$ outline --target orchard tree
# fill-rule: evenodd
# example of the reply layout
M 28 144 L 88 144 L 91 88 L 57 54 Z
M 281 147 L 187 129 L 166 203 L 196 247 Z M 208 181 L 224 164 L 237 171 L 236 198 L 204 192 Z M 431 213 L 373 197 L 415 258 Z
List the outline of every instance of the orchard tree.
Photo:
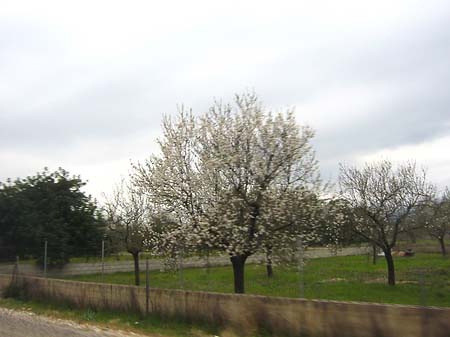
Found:
M 186 232 L 180 225 L 180 221 L 174 218 L 172 214 L 169 214 L 163 211 L 158 211 L 153 214 L 150 229 L 145 238 L 145 244 L 146 250 L 152 253 L 152 255 L 164 258 L 165 268 L 173 271 L 182 268 L 181 264 L 186 253 L 188 253 L 191 249 Z M 195 246 L 197 251 L 203 252 L 205 247 Z
M 122 180 L 120 184 L 115 188 L 111 196 L 106 198 L 104 208 L 105 216 L 111 236 L 119 241 L 119 245 L 124 247 L 126 251 L 132 255 L 134 263 L 135 284 L 140 286 L 140 276 L 139 255 L 145 248 L 144 242 L 150 230 L 149 221 L 150 221 L 149 208 L 145 196 L 135 190 L 131 184 Z
M 394 263 L 391 250 L 395 245 L 399 233 L 407 231 L 409 225 L 407 219 L 414 211 L 427 202 L 433 194 L 434 187 L 427 182 L 425 171 L 417 172 L 415 163 L 401 164 L 395 169 L 390 161 L 384 161 L 367 164 L 361 169 L 340 165 L 340 197 L 348 203 L 354 210 L 356 219 L 353 229 L 356 233 L 383 251 L 387 263 L 388 273 L 388 285 L 395 285 L 395 274 Z
M 267 201 L 270 205 L 272 211 L 260 220 L 267 222 L 263 225 L 268 229 L 270 235 L 265 235 L 263 245 L 266 263 L 267 277 L 273 277 L 273 263 L 284 262 L 291 262 L 298 259 L 299 249 L 305 249 L 310 244 L 322 244 L 325 237 L 333 236 L 333 244 L 337 238 L 336 233 L 331 229 L 338 228 L 335 224 L 332 224 L 336 219 L 337 214 L 334 212 L 334 208 L 328 207 L 329 200 L 319 198 L 317 194 L 300 186 L 299 188 L 279 189 L 278 188 L 267 194 Z M 328 214 L 334 218 L 328 222 L 324 221 Z
M 229 254 L 233 268 L 235 293 L 244 293 L 244 266 L 248 257 L 258 252 L 262 252 L 270 245 L 292 247 L 298 236 L 303 236 L 306 242 L 313 235 L 304 219 L 291 215 L 294 208 L 302 208 L 307 212 L 315 208 L 315 199 L 309 195 L 319 189 L 318 167 L 310 141 L 314 134 L 310 128 L 296 123 L 293 111 L 274 113 L 264 108 L 254 94 L 236 95 L 233 105 L 216 102 L 207 112 L 196 117 L 192 112 L 182 109 L 174 120 L 166 116 L 163 125 L 163 138 L 159 140 L 160 155 L 153 155 L 145 162 L 134 165 L 133 181 L 153 203 L 177 220 L 177 231 L 171 239 L 176 243 L 180 237 L 184 238 L 183 249 L 188 250 L 200 247 L 222 250 Z
M 445 239 L 446 235 L 450 232 L 450 192 L 447 188 L 440 198 L 436 198 L 432 200 L 423 207 L 418 214 L 419 222 L 424 225 L 430 236 L 435 239 L 439 242 L 442 255 L 445 256 L 447 255 L 445 244 Z
M 165 257 L 176 260 L 176 256 L 177 248 L 184 239 L 178 230 L 177 223 L 169 214 L 159 211 L 157 206 L 150 203 L 148 198 L 137 188 L 129 181 L 122 180 L 120 184 L 115 187 L 111 196 L 105 196 L 106 201 L 103 208 L 105 214 L 105 218 L 108 224 L 109 236 L 114 245 L 120 249 L 124 249 L 132 255 L 134 263 L 135 282 L 136 286 L 140 284 L 140 253 L 146 252 L 154 256 Z M 177 236 L 177 240 L 172 239 Z

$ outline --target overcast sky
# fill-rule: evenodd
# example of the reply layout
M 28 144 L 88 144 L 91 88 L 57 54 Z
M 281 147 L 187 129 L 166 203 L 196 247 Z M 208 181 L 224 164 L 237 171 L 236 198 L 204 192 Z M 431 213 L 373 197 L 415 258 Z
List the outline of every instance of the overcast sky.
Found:
M 310 124 L 316 131 L 314 142 L 323 177 L 332 180 L 337 178 L 339 161 L 359 165 L 365 162 L 385 158 L 396 161 L 413 160 L 428 168 L 430 179 L 441 187 L 450 183 L 450 1 L 423 0 L 331 1 L 167 1 L 40 1 L 0 0 L 0 181 L 36 173 L 46 166 L 53 170 L 60 166 L 89 181 L 86 190 L 97 198 L 127 174 L 131 162 L 144 159 L 157 149 L 154 141 L 161 133 L 162 114 L 175 114 L 180 103 L 191 107 L 198 113 L 205 111 L 215 98 L 231 99 L 233 93 L 254 90 L 268 107 L 277 110 L 295 106 L 299 124 Z

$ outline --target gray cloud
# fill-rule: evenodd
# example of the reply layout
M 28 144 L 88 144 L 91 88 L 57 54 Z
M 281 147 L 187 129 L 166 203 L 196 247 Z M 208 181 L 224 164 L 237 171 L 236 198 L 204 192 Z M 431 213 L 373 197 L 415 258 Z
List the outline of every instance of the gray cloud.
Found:
M 57 8 L 59 15 L 52 16 L 44 3 L 43 12 L 22 17 L 13 10 L 0 21 L 0 131 L 0 158 L 8 158 L 8 169 L 0 167 L 0 178 L 40 169 L 44 162 L 80 167 L 88 172 L 94 153 L 98 153 L 96 164 L 109 163 L 147 155 L 154 146 L 153 137 L 159 133 L 162 114 L 176 112 L 177 104 L 185 103 L 196 111 L 205 111 L 214 97 L 228 99 L 236 91 L 255 89 L 267 105 L 275 108 L 297 106 L 299 121 L 311 124 L 318 131 L 314 141 L 325 177 L 333 175 L 339 161 L 353 160 L 359 155 L 409 144 L 418 144 L 450 134 L 450 20 L 450 5 L 443 1 L 378 2 L 368 9 L 357 1 L 345 1 L 331 9 L 324 11 L 322 4 L 296 7 L 283 3 L 276 7 L 267 7 L 258 3 L 258 14 L 253 6 L 243 5 L 239 12 L 231 3 L 216 9 L 210 3 L 202 7 L 202 11 L 187 5 L 180 13 L 172 13 L 173 3 L 162 8 L 124 10 L 111 6 L 100 22 L 95 6 L 81 26 L 79 14 L 86 12 L 81 8 L 72 8 L 74 15 Z

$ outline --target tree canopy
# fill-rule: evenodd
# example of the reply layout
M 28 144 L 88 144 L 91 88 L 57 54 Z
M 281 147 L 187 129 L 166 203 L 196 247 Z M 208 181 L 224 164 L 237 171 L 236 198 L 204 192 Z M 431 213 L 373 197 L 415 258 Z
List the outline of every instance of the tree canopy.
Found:
M 365 164 L 362 168 L 351 167 L 340 165 L 340 198 L 353 209 L 356 217 L 353 228 L 354 232 L 364 238 L 370 243 L 381 248 L 386 258 L 388 269 L 388 281 L 389 285 L 395 285 L 395 277 L 394 262 L 392 257 L 391 250 L 396 244 L 399 233 L 407 231 L 410 224 L 408 220 L 411 214 L 429 201 L 434 192 L 434 187 L 426 181 L 426 171 L 418 172 L 415 163 L 404 163 L 395 168 L 390 161 L 385 160 L 378 162 Z
M 116 186 L 111 196 L 107 197 L 103 207 L 108 228 L 108 234 L 114 245 L 121 249 L 124 249 L 133 256 L 135 273 L 135 285 L 140 285 L 140 277 L 139 254 L 146 248 L 145 242 L 146 238 L 152 236 L 151 229 L 152 229 L 151 222 L 152 216 L 151 209 L 147 203 L 144 195 L 133 189 L 132 185 L 122 180 L 120 184 Z
M 423 206 L 415 215 L 413 219 L 418 227 L 424 227 L 432 238 L 438 240 L 440 245 L 442 255 L 445 256 L 447 255 L 445 244 L 445 238 L 450 231 L 450 192 L 447 187 L 441 196 L 435 197 Z
M 315 239 L 314 222 L 311 218 L 317 206 L 316 194 L 320 184 L 317 162 L 310 141 L 314 133 L 308 126 L 299 126 L 296 122 L 293 111 L 274 113 L 263 107 L 258 98 L 253 94 L 236 95 L 234 104 L 223 104 L 217 101 L 207 112 L 196 117 L 191 111 L 181 110 L 176 119 L 166 118 L 164 122 L 164 136 L 159 142 L 161 153 L 134 167 L 133 181 L 148 197 L 152 204 L 172 215 L 178 222 L 178 228 L 170 234 L 174 242 L 185 240 L 187 247 L 202 247 L 217 249 L 227 252 L 233 265 L 236 292 L 244 292 L 244 265 L 248 256 L 272 248 L 294 249 L 296 240 L 301 237 L 305 243 Z
M 42 259 L 44 248 L 44 242 L 48 241 L 48 262 L 54 264 L 67 262 L 69 258 L 82 252 L 86 254 L 97 252 L 104 233 L 104 224 L 94 201 L 80 189 L 86 184 L 77 176 L 72 176 L 61 168 L 54 172 L 45 169 L 35 175 L 13 181 L 9 180 L 4 183 L 0 183 L 0 244 L 3 248 L 2 256 L 6 257 L 21 256 Z

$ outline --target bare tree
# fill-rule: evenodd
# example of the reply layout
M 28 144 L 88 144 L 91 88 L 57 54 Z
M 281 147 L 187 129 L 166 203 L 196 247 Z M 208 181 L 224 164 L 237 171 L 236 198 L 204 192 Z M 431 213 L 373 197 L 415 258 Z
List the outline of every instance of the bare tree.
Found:
M 132 255 L 134 263 L 135 284 L 140 286 L 140 278 L 139 255 L 145 248 L 145 240 L 148 235 L 149 227 L 149 222 L 148 209 L 144 195 L 138 192 L 128 183 L 122 180 L 120 184 L 115 188 L 111 196 L 107 198 L 104 207 L 109 228 L 119 240 L 128 253 Z
M 433 199 L 420 210 L 417 217 L 419 223 L 425 227 L 431 237 L 435 239 L 439 242 L 442 255 L 445 256 L 447 255 L 445 244 L 445 237 L 450 231 L 450 192 L 447 188 L 441 197 Z
M 164 137 L 159 142 L 162 155 L 152 157 L 144 163 L 135 165 L 133 178 L 136 185 L 146 192 L 151 201 L 178 219 L 178 227 L 173 242 L 182 234 L 190 247 L 207 247 L 224 251 L 229 254 L 233 267 L 235 292 L 244 293 L 244 268 L 247 258 L 257 252 L 263 252 L 270 242 L 291 242 L 293 236 L 305 234 L 305 230 L 300 230 L 303 224 L 301 220 L 289 215 L 293 207 L 314 208 L 310 203 L 314 201 L 302 191 L 314 191 L 319 183 L 317 164 L 310 142 L 314 132 L 309 128 L 297 126 L 293 111 L 274 114 L 264 109 L 254 94 L 245 94 L 236 97 L 234 106 L 216 103 L 206 113 L 196 118 L 190 111 L 181 110 L 175 122 L 167 117 L 164 122 Z
M 395 285 L 395 274 L 394 263 L 391 250 L 396 244 L 398 233 L 408 230 L 407 218 L 415 209 L 429 200 L 434 190 L 433 186 L 427 183 L 425 170 L 418 174 L 415 163 L 407 163 L 400 165 L 395 170 L 391 162 L 385 161 L 367 164 L 361 169 L 340 165 L 340 180 L 341 198 L 350 204 L 355 211 L 358 219 L 353 229 L 358 234 L 364 238 L 370 243 L 377 246 L 383 251 L 387 264 L 389 285 Z

